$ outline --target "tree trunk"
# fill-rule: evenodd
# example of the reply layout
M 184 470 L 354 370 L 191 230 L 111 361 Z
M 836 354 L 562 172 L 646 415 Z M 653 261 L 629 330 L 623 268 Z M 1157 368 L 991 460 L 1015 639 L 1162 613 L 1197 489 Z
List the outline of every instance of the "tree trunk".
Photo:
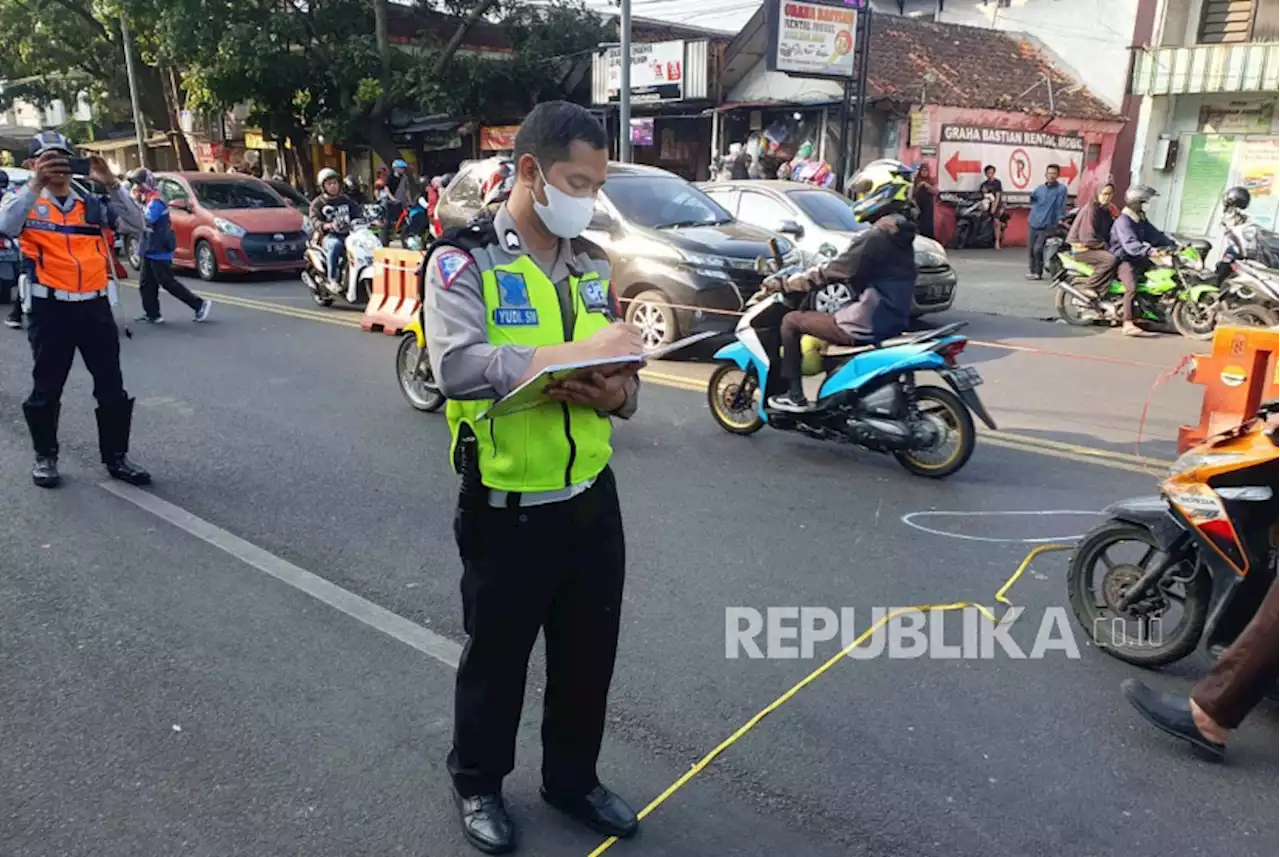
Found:
M 147 121 L 155 128 L 168 136 L 173 147 L 181 170 L 198 170 L 197 161 L 168 104 L 167 88 L 159 70 L 152 66 L 141 65 L 138 70 L 138 82 L 140 108 Z
M 310 134 L 305 129 L 296 128 L 289 134 L 290 150 L 293 157 L 293 166 L 301 181 L 303 192 L 309 195 L 315 190 L 314 170 L 310 155 Z
M 495 0 L 482 0 L 459 26 L 434 63 L 431 73 L 431 78 L 438 78 L 454 54 L 461 45 L 468 31 L 494 4 Z
M 368 118 L 368 123 L 366 127 L 366 135 L 373 149 L 386 164 L 391 164 L 395 159 L 400 158 L 400 153 L 392 138 L 387 126 L 385 117 L 374 115 Z

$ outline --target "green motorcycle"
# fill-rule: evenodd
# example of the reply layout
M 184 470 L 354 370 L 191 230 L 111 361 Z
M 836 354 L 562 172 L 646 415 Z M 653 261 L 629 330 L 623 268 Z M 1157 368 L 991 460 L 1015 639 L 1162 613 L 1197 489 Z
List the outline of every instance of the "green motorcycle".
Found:
M 1171 327 L 1183 336 L 1200 339 L 1214 328 L 1217 313 L 1206 309 L 1216 305 L 1218 289 L 1213 271 L 1206 268 L 1205 259 L 1210 247 L 1208 241 L 1196 240 L 1153 255 L 1154 265 L 1147 270 L 1137 289 L 1134 300 L 1134 318 L 1167 330 Z M 1083 284 L 1094 272 L 1093 267 L 1080 261 L 1069 252 L 1060 252 L 1057 257 L 1062 266 L 1050 285 L 1056 290 L 1055 304 L 1059 317 L 1070 325 L 1085 326 L 1097 324 L 1119 325 L 1123 320 L 1124 284 L 1115 278 L 1103 294 L 1096 294 Z

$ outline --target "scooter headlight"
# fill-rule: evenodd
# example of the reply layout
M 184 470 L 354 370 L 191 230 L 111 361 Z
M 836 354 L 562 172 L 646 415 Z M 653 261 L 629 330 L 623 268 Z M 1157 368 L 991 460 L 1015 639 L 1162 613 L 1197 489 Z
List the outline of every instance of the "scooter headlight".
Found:
M 1206 467 L 1214 467 L 1235 462 L 1242 457 L 1240 453 L 1230 452 L 1208 453 L 1194 450 L 1183 454 L 1174 462 L 1169 471 L 1169 476 L 1175 476 Z

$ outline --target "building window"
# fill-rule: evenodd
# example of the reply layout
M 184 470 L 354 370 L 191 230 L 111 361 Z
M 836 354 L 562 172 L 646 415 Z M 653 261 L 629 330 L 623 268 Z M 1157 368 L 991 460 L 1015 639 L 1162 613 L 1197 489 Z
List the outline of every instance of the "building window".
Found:
M 1202 43 L 1243 43 L 1257 41 L 1276 41 L 1280 36 L 1280 0 L 1203 0 L 1198 41 Z
M 1101 144 L 1093 143 L 1087 146 L 1085 157 L 1085 165 L 1092 165 L 1098 163 L 1100 159 L 1101 148 Z

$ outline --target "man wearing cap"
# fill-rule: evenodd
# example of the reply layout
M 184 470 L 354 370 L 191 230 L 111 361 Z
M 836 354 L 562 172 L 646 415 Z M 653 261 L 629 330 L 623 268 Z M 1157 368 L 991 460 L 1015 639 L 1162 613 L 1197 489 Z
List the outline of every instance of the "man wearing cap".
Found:
M 0 233 L 20 238 L 27 284 L 24 292 L 29 302 L 28 338 L 33 351 L 33 388 L 23 407 L 37 457 L 31 476 L 38 487 L 55 487 L 60 483 L 57 436 L 61 394 L 77 349 L 93 377 L 101 458 L 111 476 L 138 485 L 150 483 L 150 475 L 127 458 L 134 400 L 125 391 L 121 375 L 118 334 L 112 312 L 113 258 L 104 231 L 110 229 L 138 236 L 144 229 L 142 213 L 99 155 L 90 156 L 89 177 L 106 187 L 107 197 L 81 196 L 73 186 L 70 159 L 75 155 L 71 143 L 58 132 L 44 131 L 33 139 L 28 167 L 33 173 L 23 189 L 0 203 Z

